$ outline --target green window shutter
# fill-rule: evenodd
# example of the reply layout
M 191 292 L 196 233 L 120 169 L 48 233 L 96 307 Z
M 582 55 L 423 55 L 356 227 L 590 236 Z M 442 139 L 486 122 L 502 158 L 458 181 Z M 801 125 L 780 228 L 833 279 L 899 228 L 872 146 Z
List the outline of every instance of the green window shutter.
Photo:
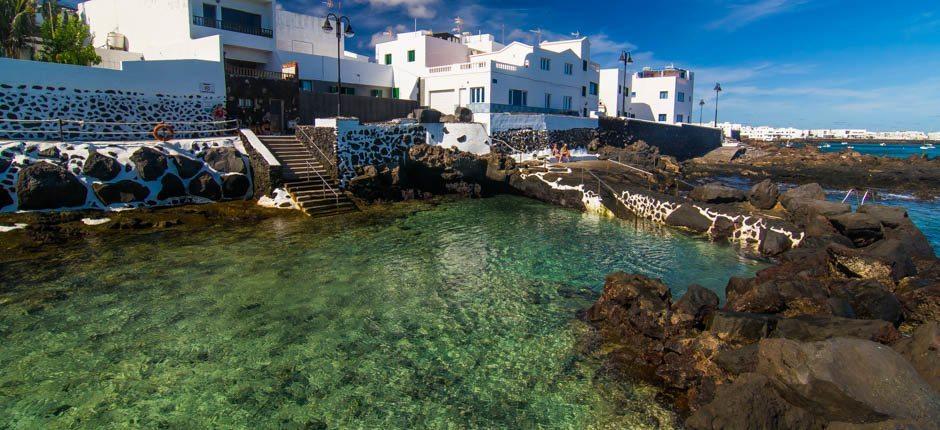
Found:
M 386 54 L 385 57 L 385 64 L 387 65 L 391 65 L 392 63 L 392 54 Z
M 414 62 L 416 58 L 416 54 L 414 50 L 409 50 L 407 54 L 408 62 Z
M 392 97 L 396 99 L 400 98 L 400 92 L 399 88 L 393 88 L 392 91 Z

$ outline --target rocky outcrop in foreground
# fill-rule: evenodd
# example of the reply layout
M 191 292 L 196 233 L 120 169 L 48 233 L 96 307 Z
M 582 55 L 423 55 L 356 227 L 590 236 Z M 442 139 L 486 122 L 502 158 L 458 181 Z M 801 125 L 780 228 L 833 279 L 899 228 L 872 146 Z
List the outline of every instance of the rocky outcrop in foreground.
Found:
M 817 237 L 783 254 L 779 265 L 761 271 L 752 279 L 731 278 L 726 288 L 727 303 L 718 307 L 718 295 L 693 284 L 679 300 L 674 300 L 667 285 L 644 276 L 619 273 L 608 275 L 602 297 L 582 316 L 595 327 L 601 341 L 596 351 L 619 376 L 640 377 L 665 388 L 692 429 L 747 428 L 780 429 L 865 428 L 933 428 L 940 419 L 940 263 L 933 255 L 917 254 L 896 239 L 883 239 L 865 248 Z M 896 225 L 905 223 L 899 213 L 880 213 L 879 222 Z M 879 213 L 882 209 L 872 208 L 867 213 Z

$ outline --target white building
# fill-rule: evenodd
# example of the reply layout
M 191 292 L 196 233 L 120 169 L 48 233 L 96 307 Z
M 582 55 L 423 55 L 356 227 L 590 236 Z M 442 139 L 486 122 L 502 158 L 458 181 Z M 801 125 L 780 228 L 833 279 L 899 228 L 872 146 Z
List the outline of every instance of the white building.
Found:
M 536 46 L 515 42 L 505 46 L 495 41 L 492 35 L 458 35 L 419 31 L 400 34 L 392 40 L 376 44 L 376 61 L 395 67 L 396 86 L 416 97 L 420 103 L 445 113 L 453 113 L 457 107 L 467 107 L 477 114 L 505 112 L 566 113 L 588 116 L 597 111 L 599 91 L 599 66 L 590 60 L 590 41 L 586 38 L 553 42 L 544 42 Z M 415 82 L 414 87 L 407 86 L 408 82 Z
M 940 132 L 932 132 L 928 134 L 928 139 L 931 140 L 935 140 L 940 141 Z
M 322 30 L 323 18 L 289 12 L 273 0 L 232 0 L 210 1 L 188 0 L 87 0 L 79 5 L 79 10 L 92 31 L 94 45 L 102 53 L 105 67 L 113 67 L 126 57 L 141 57 L 145 60 L 168 59 L 204 59 L 217 61 L 222 57 L 227 74 L 272 78 L 297 76 L 302 89 L 320 92 L 335 92 L 337 45 L 335 34 Z M 367 57 L 345 52 L 345 42 L 341 38 L 339 50 L 343 52 L 343 93 L 392 97 L 392 69 L 370 62 Z
M 610 69 L 602 72 L 602 100 L 608 115 L 671 123 L 692 123 L 693 102 L 694 72 L 670 66 L 659 70 L 647 68 L 630 76 L 624 85 L 622 72 L 618 69 Z

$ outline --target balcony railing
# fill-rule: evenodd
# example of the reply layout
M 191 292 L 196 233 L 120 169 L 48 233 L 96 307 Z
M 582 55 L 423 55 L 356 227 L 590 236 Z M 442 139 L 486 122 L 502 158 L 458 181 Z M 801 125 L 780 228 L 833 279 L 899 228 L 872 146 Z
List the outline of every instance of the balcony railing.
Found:
M 475 113 L 527 113 L 550 114 L 578 116 L 578 112 L 570 110 L 537 107 L 490 103 L 469 103 L 468 108 Z
M 241 67 L 230 65 L 225 65 L 225 71 L 228 76 L 239 77 L 244 77 L 274 80 L 293 80 L 297 78 L 295 74 L 270 71 L 245 67 Z
M 199 16 L 193 16 L 193 24 L 199 26 L 214 28 L 229 31 L 259 36 L 269 38 L 273 38 L 273 30 L 268 28 L 248 26 L 238 23 L 227 22 L 212 18 L 207 18 Z

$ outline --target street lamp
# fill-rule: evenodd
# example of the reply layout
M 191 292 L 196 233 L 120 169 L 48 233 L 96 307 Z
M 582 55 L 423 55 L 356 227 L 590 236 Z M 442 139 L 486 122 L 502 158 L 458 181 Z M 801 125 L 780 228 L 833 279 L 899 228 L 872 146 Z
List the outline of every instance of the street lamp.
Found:
M 330 12 L 325 19 L 322 28 L 326 33 L 335 32 L 337 43 L 337 119 L 342 115 L 341 106 L 342 87 L 341 68 L 341 60 L 343 56 L 341 46 L 341 42 L 344 37 L 353 37 L 354 33 L 349 18 L 345 16 L 340 17 Z M 331 18 L 336 24 L 335 30 L 331 22 Z
M 703 110 L 705 103 L 704 99 L 701 99 L 699 104 L 700 108 L 700 125 L 704 124 L 703 123 Z
M 720 83 L 716 83 L 714 90 L 716 93 L 716 97 L 715 118 L 715 124 L 714 122 L 716 129 L 718 126 L 718 96 L 722 89 L 720 85 Z
M 630 52 L 622 51 L 619 60 L 624 63 L 624 69 L 621 88 L 621 98 L 620 102 L 622 102 L 624 110 L 624 114 L 626 111 L 626 102 L 628 90 L 626 86 L 626 80 L 628 64 L 632 64 L 633 60 Z M 620 112 L 618 103 L 618 117 Z

